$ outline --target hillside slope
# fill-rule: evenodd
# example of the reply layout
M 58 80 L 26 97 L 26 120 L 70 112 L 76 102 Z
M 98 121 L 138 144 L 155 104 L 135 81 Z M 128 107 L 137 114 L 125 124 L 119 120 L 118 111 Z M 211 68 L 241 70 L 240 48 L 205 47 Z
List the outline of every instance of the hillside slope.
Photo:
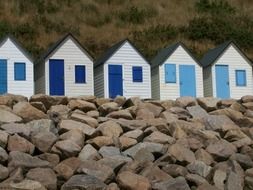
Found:
M 134 42 L 148 58 L 152 57 L 158 49 L 177 41 L 182 41 L 194 51 L 197 56 L 201 56 L 206 50 L 224 41 L 232 38 L 236 40 L 243 49 L 247 52 L 250 57 L 253 57 L 253 12 L 252 14 L 253 6 L 250 0 L 230 0 L 226 1 L 216 0 L 187 0 L 183 1 L 173 0 L 97 0 L 77 0 L 73 1 L 69 0 L 11 0 L 7 1 L 0 1 L 0 38 L 10 32 L 17 37 L 32 54 L 36 57 L 53 43 L 66 33 L 71 31 L 92 53 L 96 59 L 103 51 L 114 43 L 122 39 L 127 37 L 134 41 Z

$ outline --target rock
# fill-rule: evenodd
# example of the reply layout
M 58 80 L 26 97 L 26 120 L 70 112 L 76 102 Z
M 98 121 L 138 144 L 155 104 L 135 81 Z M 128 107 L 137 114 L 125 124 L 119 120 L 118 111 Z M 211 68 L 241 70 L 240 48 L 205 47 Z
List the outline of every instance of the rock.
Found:
M 111 146 L 104 146 L 99 149 L 99 154 L 103 155 L 101 156 L 105 158 L 106 157 L 110 157 L 114 156 L 121 155 L 119 148 L 118 148 Z
M 160 114 L 160 118 L 161 118 L 165 119 L 168 124 L 169 122 L 169 124 L 178 120 L 179 118 L 177 114 L 172 113 L 169 111 L 165 111 Z
M 81 161 L 90 160 L 97 160 L 101 157 L 98 152 L 94 147 L 89 144 L 88 144 L 86 145 L 85 145 L 79 154 L 78 157 Z
M 138 97 L 132 97 L 128 98 L 123 106 L 125 108 L 127 108 L 133 106 L 137 106 L 142 103 L 141 99 Z
M 120 188 L 125 189 L 133 190 L 137 190 L 141 189 L 144 190 L 151 190 L 151 185 L 148 180 L 148 179 L 142 176 L 126 171 L 121 173 L 117 176 L 116 182 L 117 181 L 118 183 Z
M 217 109 L 217 104 L 220 100 L 221 99 L 210 97 L 207 97 L 203 98 L 197 98 L 198 104 L 207 111 L 209 112 Z
M 103 136 L 114 137 L 119 137 L 123 132 L 123 131 L 119 124 L 113 121 L 110 120 L 105 122 L 100 125 L 99 126 L 97 130 L 101 131 L 101 132 Z
M 8 142 L 8 138 L 9 136 L 7 132 L 0 130 L 0 147 L 5 148 Z
M 25 180 L 22 181 L 18 183 L 13 183 L 13 181 L 10 185 L 11 189 L 16 190 L 47 190 L 42 184 L 36 181 L 30 180 L 25 179 Z
M 238 102 L 237 101 L 236 99 L 221 99 L 217 104 L 218 108 L 222 109 L 225 108 L 229 107 L 233 104 Z
M 197 185 L 198 186 L 199 186 L 205 183 L 208 183 L 206 179 L 196 174 L 188 174 L 185 176 L 186 180 Z
M 41 184 L 49 190 L 57 190 L 57 179 L 56 175 L 52 169 L 48 168 L 35 168 L 35 169 L 28 170 L 30 171 L 26 174 L 27 179 L 28 179 L 40 182 Z
M 115 111 L 119 110 L 118 104 L 114 102 L 107 102 L 109 103 L 105 103 L 101 105 L 100 105 L 98 109 L 101 115 L 103 116 L 107 115 L 107 114 L 112 112 Z
M 134 139 L 138 141 L 138 142 L 142 140 L 143 138 L 143 131 L 139 129 L 134 129 L 136 130 L 129 131 L 123 134 L 122 137 L 126 137 Z
M 231 120 L 237 123 L 239 123 L 239 121 L 243 119 L 243 114 L 241 112 L 234 110 L 230 108 L 225 108 L 223 109 L 216 110 L 214 111 L 209 113 L 209 114 L 214 115 L 224 115 L 228 116 Z
M 128 110 L 121 110 L 117 111 L 114 111 L 108 114 L 107 117 L 112 118 L 118 119 L 121 118 L 125 119 L 132 120 L 133 118 L 131 114 Z
M 151 163 L 149 162 L 150 163 L 146 162 L 141 162 L 133 160 L 133 161 L 128 160 L 126 164 L 122 167 L 118 173 L 118 175 L 123 172 L 128 171 L 132 173 L 136 173 L 137 174 L 141 172 L 141 171 L 149 166 L 150 166 Z
M 88 143 L 94 146 L 95 148 L 99 148 L 105 146 L 110 146 L 114 144 L 114 142 L 112 138 L 113 137 L 103 136 L 99 136 L 97 137 L 96 137 L 87 141 L 87 143 Z
M 205 183 L 203 184 L 199 186 L 198 186 L 197 190 L 221 190 L 217 188 L 216 187 L 209 184 L 207 183 Z
M 180 97 L 176 99 L 176 104 L 179 106 L 184 108 L 192 106 L 196 106 L 197 104 L 197 102 L 195 98 L 193 97 L 186 96 L 184 97 Z
M 3 163 L 7 161 L 8 159 L 8 155 L 6 151 L 5 152 L 5 148 L 4 150 L 1 146 L 0 149 L 0 163 Z
M 94 128 L 96 128 L 98 125 L 98 121 L 95 119 L 86 115 L 79 113 L 72 113 L 70 118 L 74 120 L 76 120 L 80 122 L 84 123 Z
M 239 127 L 228 117 L 224 115 L 209 115 L 209 116 L 202 119 L 205 125 L 205 128 L 208 130 L 220 131 L 225 132 L 232 129 L 238 129 Z
M 166 172 L 168 174 L 173 177 L 186 176 L 188 173 L 187 169 L 184 167 L 180 165 L 174 164 L 169 164 L 165 165 L 163 168 L 162 166 L 162 170 Z
M 120 148 L 122 150 L 124 150 L 129 148 L 137 144 L 138 143 L 137 140 L 130 138 L 122 136 L 119 138 Z
M 240 180 L 238 174 L 234 173 L 236 172 L 230 171 L 228 174 L 227 180 L 225 185 L 225 189 L 234 190 L 243 190 L 243 185 Z
M 96 98 L 95 103 L 98 107 L 106 103 L 112 102 L 112 99 L 108 98 Z
M 136 119 L 139 120 L 146 120 L 150 119 L 155 118 L 155 117 L 153 113 L 153 112 L 150 111 L 146 109 L 142 108 L 143 109 L 138 109 L 136 115 Z
M 7 178 L 9 176 L 9 172 L 8 168 L 7 168 L 0 164 L 0 182 Z
M 8 144 L 8 148 L 7 146 L 8 151 L 18 151 L 30 154 L 33 154 L 35 147 L 34 145 L 24 138 L 19 136 L 20 135 L 15 134 L 15 135 L 9 137 Z
M 191 116 L 195 119 L 199 119 L 204 118 L 208 116 L 208 114 L 201 106 L 197 105 L 195 106 L 188 107 L 185 109 L 187 109 Z
M 56 154 L 49 153 L 46 153 L 38 155 L 38 159 L 39 158 L 42 160 L 48 161 L 50 163 L 50 167 L 52 168 L 56 166 L 60 161 L 60 159 L 58 155 Z
M 95 110 L 91 111 L 90 111 L 86 113 L 87 115 L 87 116 L 97 119 L 99 116 L 99 112 Z
M 82 173 L 93 176 L 99 179 L 105 183 L 107 184 L 111 182 L 114 178 L 114 174 L 115 175 L 113 171 L 109 166 L 101 164 L 96 161 L 88 160 L 84 161 L 83 161 L 77 170 L 78 173 Z
M 210 144 L 206 149 L 206 151 L 210 153 L 210 154 L 214 156 L 218 159 L 222 159 L 222 160 L 226 159 L 232 155 L 232 154 L 236 153 L 237 150 L 235 146 L 230 143 L 226 142 L 228 141 L 222 140 L 220 140 Z
M 136 153 L 133 157 L 133 158 L 135 161 L 144 162 L 153 162 L 155 159 L 154 155 L 149 151 L 146 149 L 143 148 L 138 151 Z
M 1 95 L 0 98 L 0 105 L 5 105 L 11 107 L 12 107 L 15 102 L 14 101 L 12 97 L 7 95 Z
M 81 160 L 75 157 L 71 157 L 71 158 L 66 159 L 59 163 L 54 169 L 54 170 L 57 174 L 58 177 L 67 180 L 72 176 L 73 176 L 76 171 L 81 164 Z
M 47 112 L 46 108 L 42 102 L 31 102 L 30 104 L 37 109 L 45 113 Z
M 216 170 L 215 171 L 213 177 L 213 181 L 215 186 L 219 189 L 224 189 L 224 187 L 227 175 L 225 170 L 224 172 L 223 170 L 218 169 Z
M 157 166 L 152 165 L 145 168 L 145 169 L 141 171 L 141 175 L 147 178 L 148 178 L 148 179 L 151 183 L 151 184 L 164 181 L 171 179 L 172 177 L 162 170 Z
M 190 190 L 190 188 L 187 183 L 184 177 L 176 177 L 178 178 L 169 179 L 169 180 L 157 183 L 154 184 L 152 188 L 154 189 L 152 190 Z
M 60 155 L 60 157 L 65 158 L 67 158 L 78 155 L 78 154 L 81 150 L 82 147 L 81 147 L 74 142 L 70 140 L 63 140 L 61 141 L 57 141 L 52 148 L 52 152 Z
M 38 94 L 31 96 L 29 101 L 32 102 L 42 102 L 45 106 L 47 110 L 53 105 L 61 105 L 59 104 L 66 105 L 68 102 L 68 98 L 63 96 L 51 96 L 43 94 Z
M 32 137 L 32 142 L 36 147 L 37 148 L 42 152 L 44 152 L 44 153 L 49 151 L 53 145 L 57 140 L 57 137 L 51 132 L 44 131 L 46 132 L 42 132 L 37 134 L 33 136 Z
M 84 145 L 85 136 L 84 135 L 81 131 L 75 130 L 71 130 L 67 132 L 61 135 L 60 135 L 59 139 L 62 140 L 69 140 L 73 142 L 82 148 Z
M 120 95 L 116 96 L 116 99 L 115 97 L 114 102 L 118 104 L 119 107 L 124 105 L 125 101 L 126 103 L 126 98 L 122 96 L 118 96 Z
M 97 110 L 96 106 L 94 105 L 96 104 L 90 103 L 90 102 L 78 99 L 72 99 L 74 100 L 70 100 L 68 104 L 68 107 L 72 110 L 78 109 L 83 111 L 86 112 L 94 110 Z
M 17 122 L 21 122 L 22 120 L 22 118 L 9 111 L 1 109 L 0 110 L 0 115 L 1 115 L 0 119 L 0 123 L 8 123 Z
M 162 144 L 146 142 L 142 142 L 144 143 L 139 143 L 128 149 L 123 152 L 125 154 L 123 155 L 128 155 L 132 157 L 134 157 L 139 150 L 144 149 L 145 149 L 150 152 L 156 154 L 163 154 L 165 152 L 164 147 Z
M 41 167 L 42 168 L 49 167 L 49 162 L 45 161 L 35 157 L 32 157 L 31 155 L 21 152 L 15 151 L 13 151 L 9 153 L 9 160 L 8 167 L 10 171 L 12 171 L 17 168 L 20 167 L 21 167 L 25 169 L 29 169 Z
M 10 174 L 9 172 L 9 177 L 0 183 L 0 188 L 5 189 L 11 188 L 10 185 L 10 183 L 15 182 L 19 182 L 23 180 L 24 178 L 23 172 L 24 172 L 22 168 L 20 167 L 18 168 L 12 172 Z
M 13 108 L 14 113 L 23 118 L 23 120 L 27 122 L 30 121 L 38 119 L 43 119 L 47 118 L 47 115 L 43 112 L 34 107 L 27 102 L 20 102 L 16 104 L 15 104 Z
M 149 111 L 153 113 L 154 117 L 159 117 L 159 116 L 162 111 L 164 111 L 164 108 L 161 106 L 153 104 L 155 103 L 144 102 L 144 103 L 139 105 L 138 107 Z
M 183 108 L 179 107 L 173 107 L 168 110 L 169 111 L 174 114 L 178 115 L 178 118 L 181 119 L 186 120 L 190 118 L 191 116 L 188 111 Z
M 106 188 L 106 184 L 102 181 L 97 178 L 93 176 L 87 175 L 74 175 L 62 186 L 61 190 L 79 189 L 88 190 L 104 190 Z
M 251 158 L 247 155 L 242 154 L 238 153 L 233 154 L 230 158 L 231 160 L 235 160 L 236 161 L 240 164 L 243 169 L 245 169 L 245 170 L 253 167 L 253 162 Z
M 109 166 L 115 173 L 119 171 L 120 169 L 127 161 L 123 159 L 119 156 L 114 156 L 110 157 L 106 157 L 99 160 L 98 163 L 104 165 Z
M 34 120 L 26 124 L 27 128 L 29 128 L 31 132 L 32 137 L 33 136 L 39 133 L 46 132 L 51 132 L 57 135 L 58 133 L 58 131 L 53 121 L 49 119 L 42 119 L 38 120 Z
M 253 102 L 249 102 L 245 103 L 242 103 L 242 104 L 246 109 L 253 110 Z
M 175 143 L 175 139 L 174 138 L 167 135 L 158 131 L 154 131 L 152 134 L 145 138 L 144 139 L 143 141 L 146 142 L 150 142 L 164 144 L 171 144 Z
M 64 105 L 54 105 L 56 106 L 51 106 L 50 110 L 47 112 L 50 114 L 56 114 L 60 115 L 60 118 L 65 118 L 65 119 L 67 118 L 70 111 L 70 108 L 68 106 Z
M 78 130 L 82 131 L 85 135 L 90 136 L 92 136 L 94 134 L 95 130 L 94 128 L 89 126 L 89 125 L 76 121 L 70 120 L 62 120 L 59 124 L 59 126 L 60 132 L 64 132 L 62 133 L 72 130 Z
M 28 139 L 29 139 L 30 133 L 30 129 L 25 126 L 27 125 L 22 124 L 10 123 L 8 124 L 4 124 L 0 126 L 0 128 L 1 128 L 6 132 L 11 135 L 17 134 Z
M 253 96 L 251 95 L 247 95 L 242 97 L 241 96 L 241 101 L 244 103 L 253 102 Z
M 110 183 L 106 188 L 105 190 L 120 190 L 117 184 L 115 183 Z
M 187 168 L 190 173 L 196 174 L 200 176 L 205 178 L 210 174 L 212 167 L 209 166 L 204 163 L 205 162 L 199 161 L 195 161 L 187 165 Z
M 205 150 L 201 148 L 202 149 L 197 150 L 195 153 L 196 160 L 202 161 L 203 162 L 207 165 L 212 165 L 210 164 L 214 163 L 214 160 L 212 156 Z
M 138 129 L 142 130 L 143 129 L 147 128 L 147 122 L 142 120 L 129 120 L 123 119 L 119 119 L 115 121 L 119 124 L 120 124 L 123 130 L 126 131 Z
M 190 163 L 195 161 L 195 157 L 194 153 L 190 150 L 186 148 L 179 144 L 175 144 L 171 145 L 168 149 L 168 151 L 177 161 L 182 162 Z

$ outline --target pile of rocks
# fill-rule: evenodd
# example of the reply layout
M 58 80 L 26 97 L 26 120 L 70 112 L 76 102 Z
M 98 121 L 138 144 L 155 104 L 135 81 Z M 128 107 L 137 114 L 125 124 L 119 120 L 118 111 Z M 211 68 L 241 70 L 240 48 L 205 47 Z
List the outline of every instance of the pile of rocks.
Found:
M 29 101 L 25 97 L 14 95 L 0 96 L 0 189 L 53 190 L 59 189 L 63 190 L 76 189 L 98 190 L 102 189 L 111 190 L 123 189 L 132 190 L 188 190 L 192 189 L 203 190 L 232 190 L 253 189 L 253 151 L 252 147 L 253 131 L 253 96 L 246 96 L 238 100 L 221 100 L 214 98 L 199 98 L 183 97 L 176 100 L 158 101 L 135 98 L 126 99 L 120 96 L 113 99 L 98 98 L 91 96 L 73 98 L 38 95 L 32 96 Z

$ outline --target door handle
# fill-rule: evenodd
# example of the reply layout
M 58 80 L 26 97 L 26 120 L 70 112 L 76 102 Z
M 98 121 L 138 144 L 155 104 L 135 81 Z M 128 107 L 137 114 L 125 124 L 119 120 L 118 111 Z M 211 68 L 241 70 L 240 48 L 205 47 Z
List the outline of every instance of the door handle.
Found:
M 229 82 L 227 82 L 228 87 L 229 86 Z

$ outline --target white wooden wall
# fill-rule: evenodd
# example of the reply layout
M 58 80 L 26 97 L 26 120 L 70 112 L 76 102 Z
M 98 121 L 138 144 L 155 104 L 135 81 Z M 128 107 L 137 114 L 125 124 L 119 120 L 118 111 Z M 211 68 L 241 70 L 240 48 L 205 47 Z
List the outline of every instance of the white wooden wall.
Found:
M 196 80 L 196 96 L 199 97 L 203 97 L 203 82 L 202 67 L 199 66 L 195 61 L 185 50 L 182 46 L 179 46 L 169 58 L 163 64 L 159 66 L 160 86 L 160 98 L 161 100 L 170 99 L 175 99 L 179 97 L 180 97 L 180 93 L 179 74 L 179 65 L 193 65 L 195 66 Z M 165 83 L 165 71 L 164 64 L 167 64 L 165 63 L 172 64 L 176 64 L 176 83 Z
M 210 66 L 208 67 L 203 69 L 203 73 L 204 87 L 204 96 L 207 97 L 212 97 L 213 95 L 212 77 L 212 67 Z
M 215 65 L 228 65 L 229 69 L 229 75 L 230 93 L 230 97 L 233 98 L 238 99 L 245 95 L 249 95 L 252 94 L 253 90 L 252 85 L 252 67 L 237 50 L 237 49 L 234 45 L 230 45 L 224 53 L 217 60 L 213 66 L 212 69 L 213 83 L 212 81 L 213 88 L 213 92 L 214 96 L 217 96 L 216 92 Z M 246 70 L 246 76 L 247 84 L 245 87 L 237 86 L 236 85 L 235 70 L 242 70 Z
M 29 58 L 25 56 L 24 52 L 16 46 L 14 42 L 9 38 L 7 38 L 7 40 L 1 45 L 0 50 L 0 59 L 6 59 L 7 61 L 7 87 L 8 93 L 15 94 L 17 94 L 29 97 L 33 95 L 34 93 L 34 79 L 33 64 Z M 14 63 L 16 62 L 22 62 L 26 63 L 26 80 L 24 81 L 15 81 L 14 78 Z
M 151 71 L 149 63 L 148 64 L 139 53 L 127 42 L 125 42 L 117 52 L 110 58 L 107 61 L 104 65 L 104 85 L 105 91 L 104 95 L 107 99 L 109 96 L 108 71 L 108 65 L 112 65 L 113 64 L 118 65 L 122 65 L 123 83 L 123 94 L 126 98 L 135 96 L 139 96 L 141 98 L 151 98 Z M 142 66 L 143 72 L 143 82 L 133 82 L 132 77 L 132 67 L 135 66 Z
M 94 78 L 95 80 L 94 79 L 95 91 L 95 96 L 100 97 L 98 98 L 104 97 L 104 78 L 103 65 L 102 65 L 98 66 L 98 67 L 94 69 Z
M 90 95 L 94 95 L 93 68 L 93 63 L 91 59 L 75 44 L 71 38 L 67 38 L 67 39 L 61 46 L 56 49 L 50 57 L 46 60 L 45 65 L 45 75 L 46 80 L 45 89 L 46 87 L 45 93 L 49 95 L 49 59 L 62 59 L 64 60 L 64 64 L 65 86 L 65 95 L 68 96 Z M 86 83 L 84 84 L 79 84 L 75 83 L 75 65 L 85 65 L 86 67 Z
M 156 67 L 152 69 L 151 72 L 151 80 L 152 86 L 151 84 L 152 88 L 152 98 L 158 100 L 160 99 L 160 87 L 159 72 L 159 67 Z

